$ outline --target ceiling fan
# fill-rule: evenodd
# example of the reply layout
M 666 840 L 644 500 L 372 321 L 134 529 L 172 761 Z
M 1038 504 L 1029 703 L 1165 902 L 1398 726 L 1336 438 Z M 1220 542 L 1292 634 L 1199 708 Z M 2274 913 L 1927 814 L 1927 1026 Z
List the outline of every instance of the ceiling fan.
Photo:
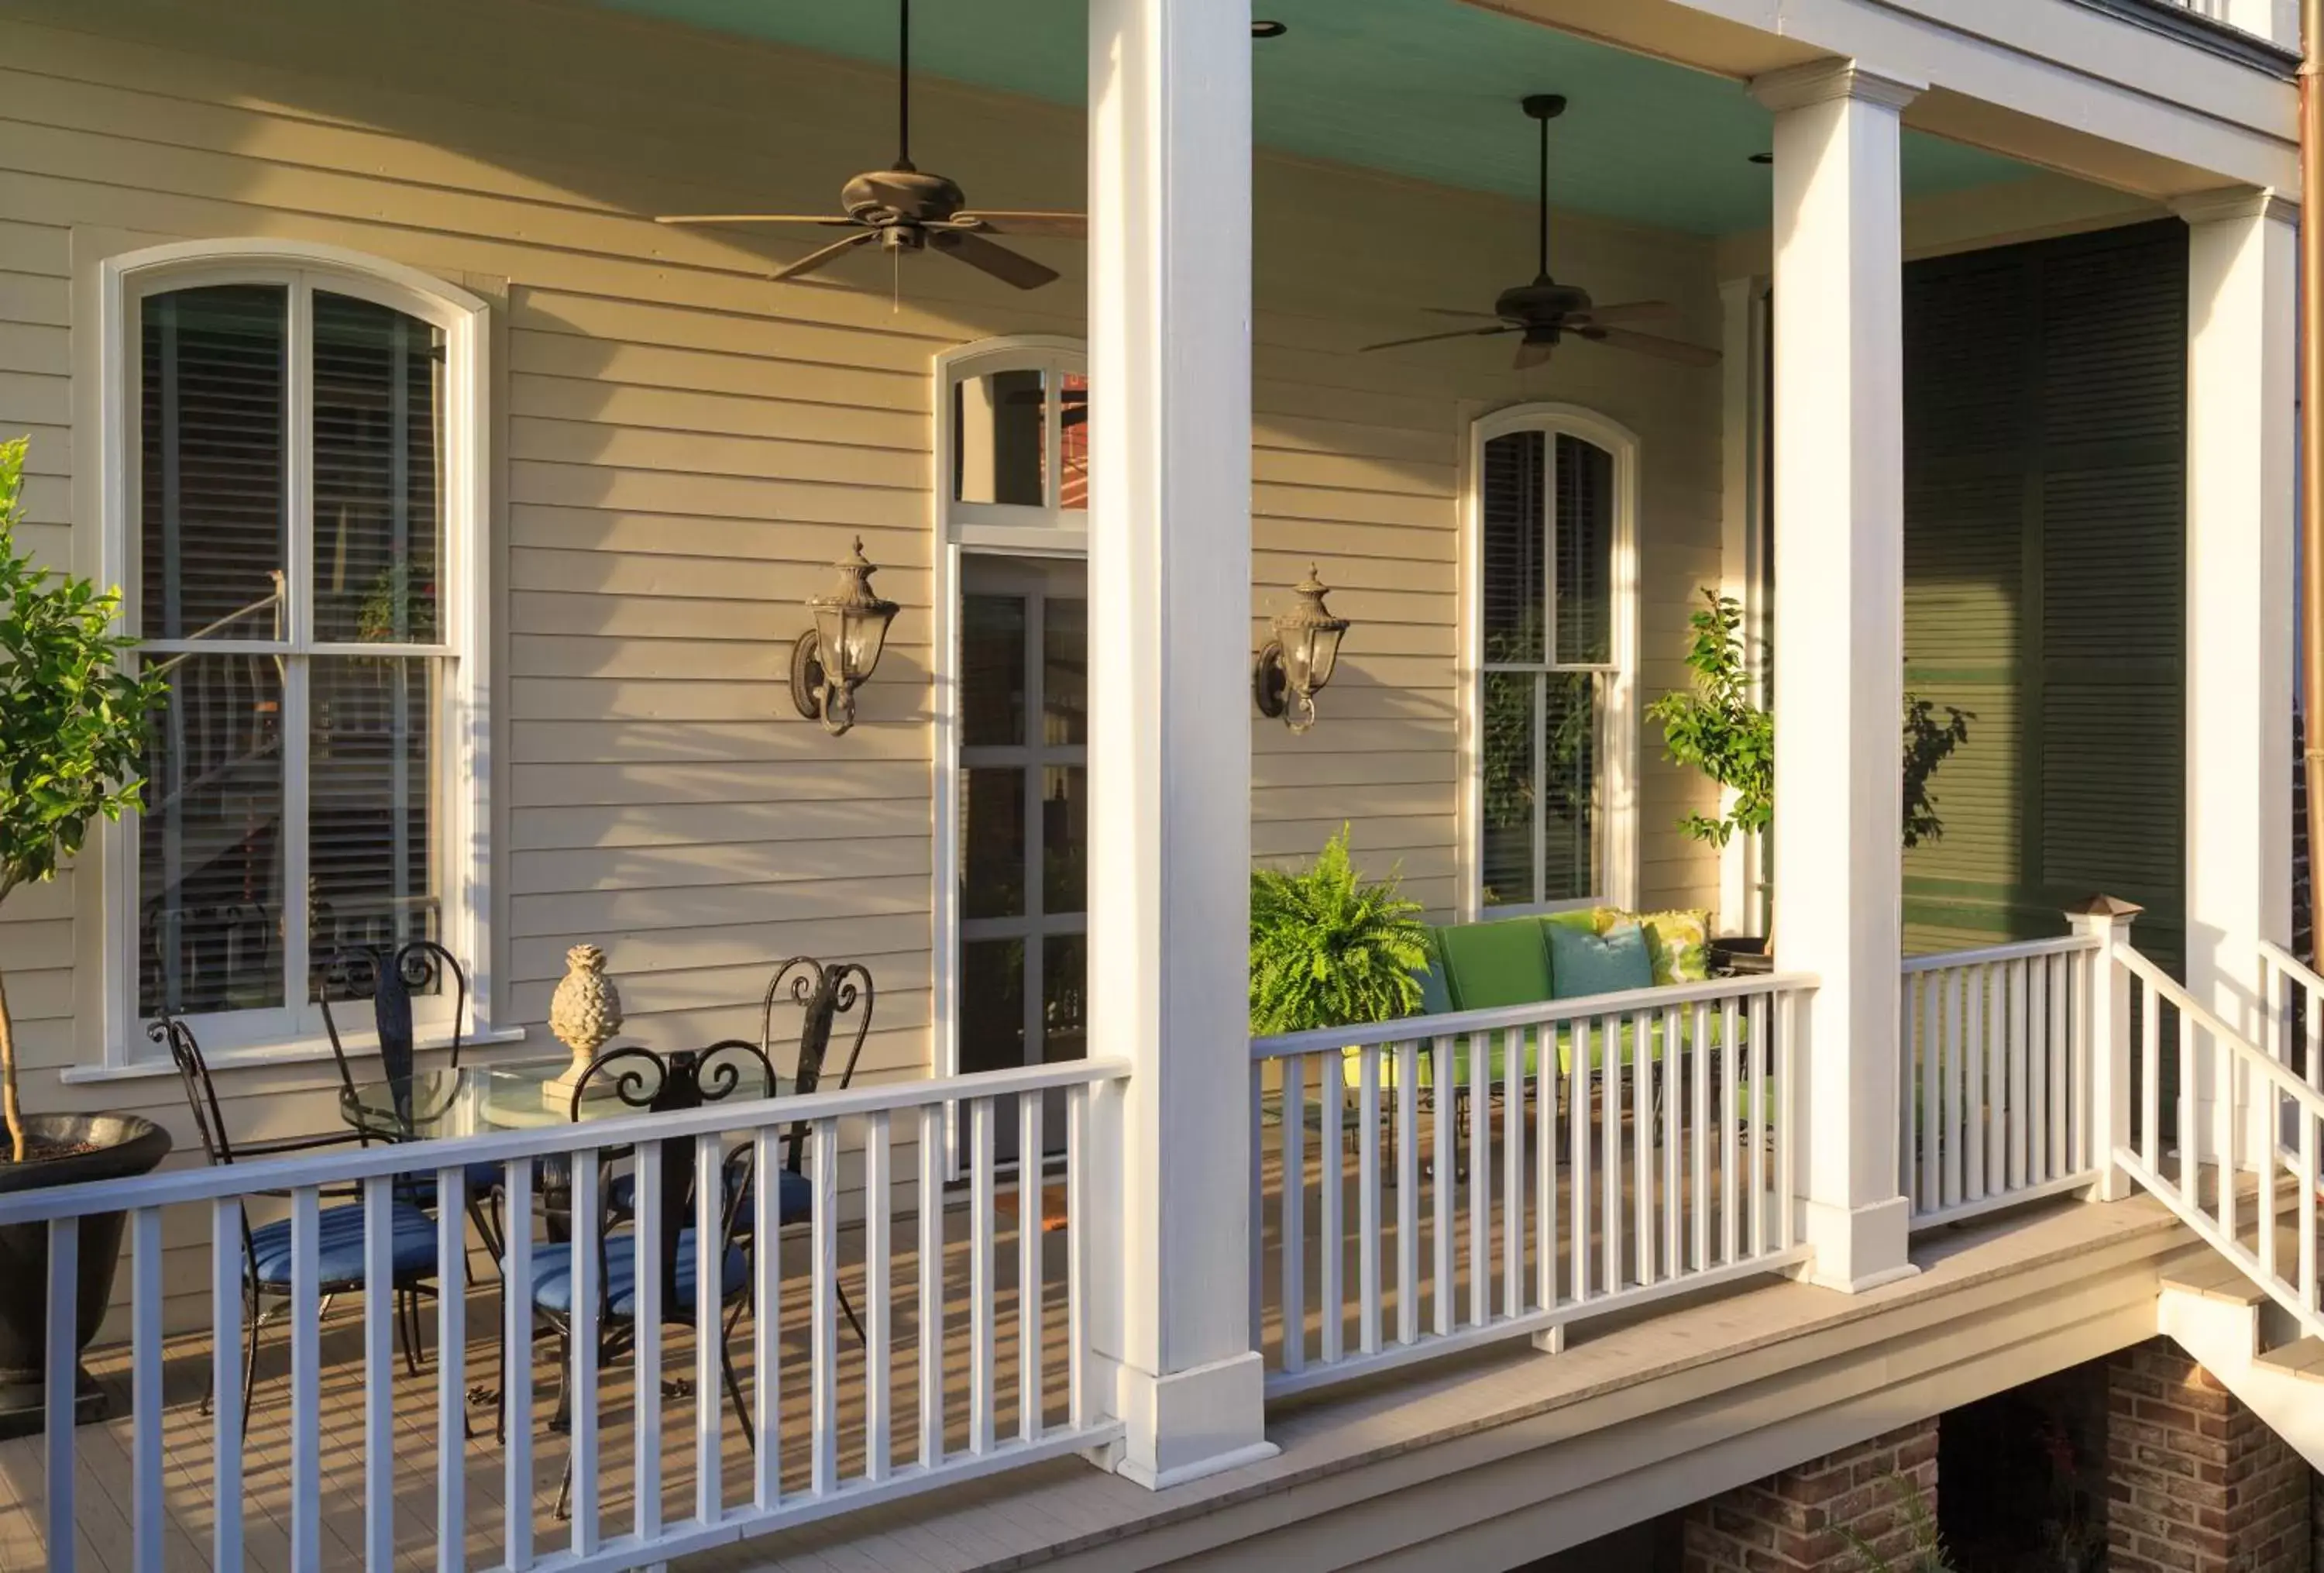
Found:
M 893 256 L 930 249 L 955 258 L 1019 289 L 1036 289 L 1060 277 L 1055 270 L 987 238 L 995 235 L 1081 238 L 1086 235 L 1086 216 L 1071 212 L 986 209 L 968 211 L 963 190 L 948 177 L 919 171 L 910 160 L 910 0 L 899 0 L 898 106 L 899 154 L 890 169 L 858 174 L 842 188 L 843 216 L 760 214 L 703 214 L 659 216 L 655 221 L 666 225 L 798 224 L 849 229 L 853 232 L 783 267 L 771 276 L 778 281 L 798 279 L 820 269 L 844 254 L 875 242 Z
M 1631 330 L 1620 323 L 1668 316 L 1672 308 L 1661 301 L 1639 301 L 1599 307 L 1582 288 L 1555 282 L 1548 268 L 1548 163 L 1549 122 L 1564 113 L 1568 100 L 1560 94 L 1529 95 L 1521 101 L 1524 112 L 1540 125 L 1537 273 L 1533 282 L 1501 291 L 1490 313 L 1429 308 L 1432 315 L 1482 320 L 1494 325 L 1428 334 L 1362 347 L 1365 352 L 1464 338 L 1521 334 L 1513 367 L 1524 370 L 1548 362 L 1559 342 L 1570 336 L 1693 366 L 1715 365 L 1720 358 L 1717 350 Z

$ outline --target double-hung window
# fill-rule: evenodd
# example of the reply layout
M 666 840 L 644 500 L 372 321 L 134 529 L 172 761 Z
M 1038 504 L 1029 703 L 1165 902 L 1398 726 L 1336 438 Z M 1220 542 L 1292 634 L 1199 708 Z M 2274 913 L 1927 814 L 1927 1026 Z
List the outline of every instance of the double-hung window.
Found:
M 169 1013 L 201 1022 L 206 1045 L 225 1049 L 307 1039 L 320 1026 L 310 999 L 316 966 L 329 951 L 426 939 L 447 944 L 480 972 L 480 722 L 477 422 L 482 304 L 364 269 L 263 254 L 234 262 L 210 255 L 121 270 L 116 341 L 122 425 L 114 548 L 140 663 L 167 676 L 168 703 L 152 719 L 143 812 L 124 822 L 110 885 L 124 1023 L 115 1053 L 137 1052 L 135 1024 Z M 419 1001 L 421 1025 L 448 1005 Z
M 1476 687 L 1471 698 L 1471 857 L 1476 908 L 1540 911 L 1631 900 L 1635 884 L 1632 713 L 1635 449 L 1625 432 L 1583 412 L 1533 405 L 1499 412 L 1475 426 L 1471 465 L 1471 650 Z

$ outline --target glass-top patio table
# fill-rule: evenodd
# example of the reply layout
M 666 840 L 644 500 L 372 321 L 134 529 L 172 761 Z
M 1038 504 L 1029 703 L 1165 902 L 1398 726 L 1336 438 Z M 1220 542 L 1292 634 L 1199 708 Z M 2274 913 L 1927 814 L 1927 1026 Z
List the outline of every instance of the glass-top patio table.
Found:
M 414 1072 L 410 1078 L 367 1080 L 341 1094 L 341 1116 L 350 1127 L 375 1140 L 392 1142 L 423 1141 L 519 1129 L 538 1129 L 568 1123 L 574 1116 L 568 1095 L 549 1086 L 569 1068 L 569 1057 Z M 762 1068 L 739 1056 L 719 1060 L 721 1069 L 731 1065 L 743 1080 L 728 1096 L 734 1099 L 771 1096 L 778 1091 Z M 610 1076 L 595 1085 L 606 1094 L 583 1099 L 577 1116 L 584 1121 L 646 1112 L 613 1095 Z M 674 1054 L 673 1065 L 690 1057 Z

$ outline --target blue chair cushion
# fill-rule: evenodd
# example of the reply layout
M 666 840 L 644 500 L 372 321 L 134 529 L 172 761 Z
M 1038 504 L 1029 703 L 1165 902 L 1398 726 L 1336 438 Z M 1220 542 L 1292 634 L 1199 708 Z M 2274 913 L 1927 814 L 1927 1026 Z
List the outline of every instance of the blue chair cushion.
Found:
M 430 1170 L 398 1176 L 397 1192 L 425 1209 L 433 1209 L 438 1202 L 437 1171 Z M 495 1162 L 478 1162 L 467 1166 L 466 1172 L 466 1189 L 471 1197 L 487 1194 L 503 1184 L 503 1165 Z
M 323 1285 L 361 1283 L 364 1272 L 364 1227 L 363 1206 L 354 1203 L 320 1209 L 318 1223 L 318 1282 Z M 391 1258 L 394 1276 L 401 1282 L 433 1276 L 437 1270 L 437 1220 L 401 1196 L 390 1202 Z M 256 1283 L 287 1289 L 292 1281 L 292 1223 L 287 1217 L 252 1230 L 250 1272 Z
M 572 1243 L 558 1242 L 536 1245 L 533 1254 L 533 1302 L 539 1309 L 569 1316 L 573 1304 Z M 615 1318 L 628 1318 L 635 1312 L 635 1246 L 633 1235 L 624 1231 L 606 1236 L 604 1262 L 606 1311 Z M 665 1314 L 676 1318 L 690 1317 L 695 1304 L 695 1230 L 680 1230 L 677 1245 L 674 1302 L 665 1306 Z M 721 1300 L 741 1292 L 748 1276 L 747 1256 L 741 1248 L 729 1245 L 722 1266 Z
M 812 1213 L 812 1186 L 806 1175 L 785 1169 L 778 1171 L 779 1221 L 786 1225 L 807 1221 Z M 634 1213 L 635 1175 L 627 1171 L 614 1176 L 608 1189 L 609 1204 L 615 1217 L 628 1217 Z M 736 1220 L 735 1233 L 738 1237 L 748 1237 L 754 1220 L 754 1206 L 746 1202 Z M 730 1194 L 737 1176 L 735 1170 L 726 1170 L 726 1180 Z

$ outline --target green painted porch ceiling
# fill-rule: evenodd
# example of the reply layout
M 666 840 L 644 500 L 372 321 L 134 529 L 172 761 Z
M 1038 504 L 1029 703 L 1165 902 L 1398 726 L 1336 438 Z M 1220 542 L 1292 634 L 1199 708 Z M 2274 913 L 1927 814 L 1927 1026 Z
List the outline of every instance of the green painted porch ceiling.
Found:
M 1255 0 L 1255 14 L 1286 22 L 1286 36 L 1254 43 L 1256 136 L 1265 146 L 1460 187 L 1529 199 L 1534 190 L 1534 136 L 1516 101 L 1527 92 L 1563 91 L 1572 105 L 1554 131 L 1551 178 L 1554 204 L 1612 218 L 1711 236 L 1766 227 L 1770 171 L 1748 161 L 1769 144 L 1770 118 L 1738 84 L 1451 0 Z M 1065 105 L 1085 100 L 1085 0 L 920 0 L 914 16 L 914 70 Z M 601 0 L 616 9 L 868 61 L 893 61 L 896 16 L 890 0 Z M 2030 168 L 1998 155 L 1907 131 L 1903 171 L 1908 197 L 2020 179 Z M 941 142 L 941 125 L 921 129 L 931 148 Z

